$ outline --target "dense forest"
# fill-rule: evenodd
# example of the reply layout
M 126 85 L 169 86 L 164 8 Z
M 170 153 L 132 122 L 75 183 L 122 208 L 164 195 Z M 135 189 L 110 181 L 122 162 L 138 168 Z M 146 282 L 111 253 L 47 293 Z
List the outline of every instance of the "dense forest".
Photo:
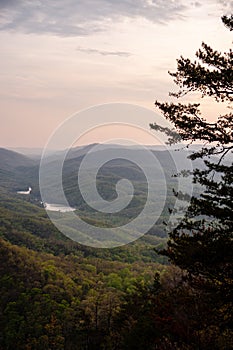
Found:
M 180 90 L 172 96 L 176 98 L 198 91 L 202 97 L 208 96 L 231 107 L 228 114 L 221 115 L 216 122 L 211 123 L 201 116 L 198 104 L 155 103 L 165 117 L 173 123 L 176 132 L 152 123 L 151 127 L 167 134 L 170 144 L 178 143 L 182 140 L 187 141 L 187 147 L 193 142 L 203 143 L 201 149 L 187 154 L 190 158 L 204 163 L 206 167 L 193 169 L 193 182 L 202 191 L 197 191 L 191 200 L 185 216 L 175 229 L 165 233 L 166 220 L 172 200 L 172 193 L 176 196 L 182 195 L 171 188 L 167 208 L 159 225 L 141 239 L 126 246 L 110 249 L 96 249 L 81 245 L 67 238 L 54 227 L 40 202 L 39 188 L 30 197 L 15 193 L 19 186 L 28 186 L 28 180 L 33 181 L 36 189 L 38 166 L 36 161 L 7 150 L 1 150 L 0 181 L 0 350 L 60 350 L 93 350 L 128 350 L 217 349 L 228 350 L 233 349 L 232 310 L 233 295 L 232 246 L 233 223 L 232 218 L 233 177 L 232 168 L 233 116 L 231 112 L 233 96 L 233 55 L 232 50 L 222 54 L 203 43 L 195 62 L 181 57 L 177 62 L 177 72 L 170 73 Z M 144 193 L 139 183 L 143 181 L 140 174 L 136 181 L 141 199 L 134 205 L 140 209 Z M 233 16 L 221 18 L 228 31 L 233 29 Z M 105 217 L 97 218 L 88 211 L 86 215 L 97 225 L 103 223 Z M 68 195 L 73 193 L 68 184 L 73 181 L 71 173 L 66 183 Z M 113 183 L 118 179 L 113 163 L 111 167 Z M 100 185 L 109 173 L 109 168 L 99 181 Z M 133 205 L 127 213 L 133 215 Z M 68 160 L 68 167 L 72 166 L 72 159 Z M 70 202 L 77 205 L 71 195 Z M 106 186 L 111 194 L 111 187 Z

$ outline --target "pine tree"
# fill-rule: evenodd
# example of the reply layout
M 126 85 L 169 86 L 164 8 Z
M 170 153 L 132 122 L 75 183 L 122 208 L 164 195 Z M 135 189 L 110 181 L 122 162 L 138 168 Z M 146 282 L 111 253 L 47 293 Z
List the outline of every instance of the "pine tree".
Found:
M 180 142 L 180 140 L 186 141 L 190 144 L 194 142 L 202 143 L 201 149 L 192 152 L 190 159 L 201 159 L 205 164 L 204 169 L 195 169 L 193 173 L 193 181 L 200 186 L 202 190 L 200 195 L 192 198 L 184 218 L 175 229 L 170 232 L 167 247 L 163 252 L 170 260 L 174 264 L 187 271 L 189 277 L 193 287 L 205 291 L 213 305 L 216 315 L 216 322 L 225 333 L 232 319 L 231 310 L 233 297 L 232 292 L 233 288 L 232 259 L 233 237 L 233 169 L 232 157 L 233 147 L 233 116 L 231 103 L 233 102 L 233 53 L 231 49 L 227 52 L 223 53 L 213 50 L 207 43 L 202 43 L 202 48 L 196 52 L 196 59 L 193 63 L 190 59 L 181 56 L 177 61 L 177 72 L 170 74 L 179 88 L 178 93 L 170 93 L 172 97 L 180 98 L 193 92 L 200 92 L 203 99 L 207 96 L 212 97 L 218 103 L 228 104 L 229 112 L 224 115 L 220 115 L 215 122 L 210 122 L 200 114 L 200 103 L 163 103 L 156 101 L 155 104 L 163 114 L 175 126 L 172 131 L 152 123 L 151 128 L 167 133 L 169 144 Z M 224 24 L 231 32 L 233 29 L 233 15 L 221 17 Z

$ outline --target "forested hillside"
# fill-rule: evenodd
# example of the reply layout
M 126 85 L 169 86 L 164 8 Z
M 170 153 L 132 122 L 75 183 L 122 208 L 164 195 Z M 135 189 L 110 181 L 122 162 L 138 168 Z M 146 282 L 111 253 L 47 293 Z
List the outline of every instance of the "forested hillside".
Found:
M 90 343 L 95 344 L 93 348 L 98 349 L 112 328 L 113 317 L 119 312 L 124 295 L 133 293 L 137 284 L 144 286 L 153 281 L 154 271 L 163 270 L 161 263 L 166 260 L 154 252 L 153 247 L 146 239 L 140 243 L 136 243 L 126 247 L 109 250 L 104 249 L 98 250 L 79 245 L 62 235 L 53 225 L 47 217 L 45 210 L 31 203 L 27 200 L 18 198 L 2 189 L 1 194 L 0 217 L 1 226 L 0 233 L 1 266 L 0 270 L 1 288 L 1 303 L 0 320 L 1 328 L 0 349 L 13 349 L 14 345 L 18 349 L 84 349 Z M 158 246 L 164 242 L 157 238 Z

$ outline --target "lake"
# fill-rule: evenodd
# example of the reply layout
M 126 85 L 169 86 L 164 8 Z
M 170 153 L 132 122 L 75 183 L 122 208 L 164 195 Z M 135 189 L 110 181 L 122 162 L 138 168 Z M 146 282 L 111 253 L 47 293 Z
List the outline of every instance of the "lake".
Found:
M 46 210 L 53 211 L 63 212 L 62 213 L 75 211 L 76 209 L 71 207 L 58 204 L 56 204 L 44 203 L 44 208 L 45 206 Z

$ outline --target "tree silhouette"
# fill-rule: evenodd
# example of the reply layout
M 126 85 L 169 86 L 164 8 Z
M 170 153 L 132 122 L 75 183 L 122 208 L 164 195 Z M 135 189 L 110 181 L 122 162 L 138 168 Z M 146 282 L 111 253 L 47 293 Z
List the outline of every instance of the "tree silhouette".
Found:
M 203 169 L 195 169 L 193 173 L 193 181 L 201 187 L 201 194 L 192 198 L 184 218 L 175 229 L 170 232 L 167 247 L 163 252 L 173 263 L 186 271 L 193 287 L 201 289 L 212 302 L 215 315 L 216 324 L 226 330 L 232 320 L 231 307 L 233 280 L 232 270 L 233 226 L 233 165 L 232 161 L 233 139 L 233 116 L 231 104 L 233 100 L 233 53 L 231 49 L 227 52 L 223 53 L 216 51 L 206 44 L 202 42 L 202 48 L 196 52 L 196 59 L 193 63 L 190 59 L 181 56 L 177 61 L 177 72 L 170 74 L 179 88 L 178 93 L 169 93 L 174 97 L 180 98 L 193 92 L 200 92 L 202 98 L 208 96 L 213 98 L 216 102 L 226 104 L 229 109 L 228 113 L 219 116 L 215 122 L 210 122 L 200 114 L 200 103 L 162 103 L 156 100 L 155 104 L 169 121 L 175 126 L 171 131 L 156 124 L 150 124 L 151 128 L 166 133 L 170 144 L 176 143 L 182 140 L 188 142 L 188 146 L 194 142 L 202 143 L 200 149 L 193 152 L 189 157 L 194 160 L 198 158 L 203 161 L 204 165 Z M 229 30 L 233 31 L 233 16 L 222 16 L 222 21 Z

